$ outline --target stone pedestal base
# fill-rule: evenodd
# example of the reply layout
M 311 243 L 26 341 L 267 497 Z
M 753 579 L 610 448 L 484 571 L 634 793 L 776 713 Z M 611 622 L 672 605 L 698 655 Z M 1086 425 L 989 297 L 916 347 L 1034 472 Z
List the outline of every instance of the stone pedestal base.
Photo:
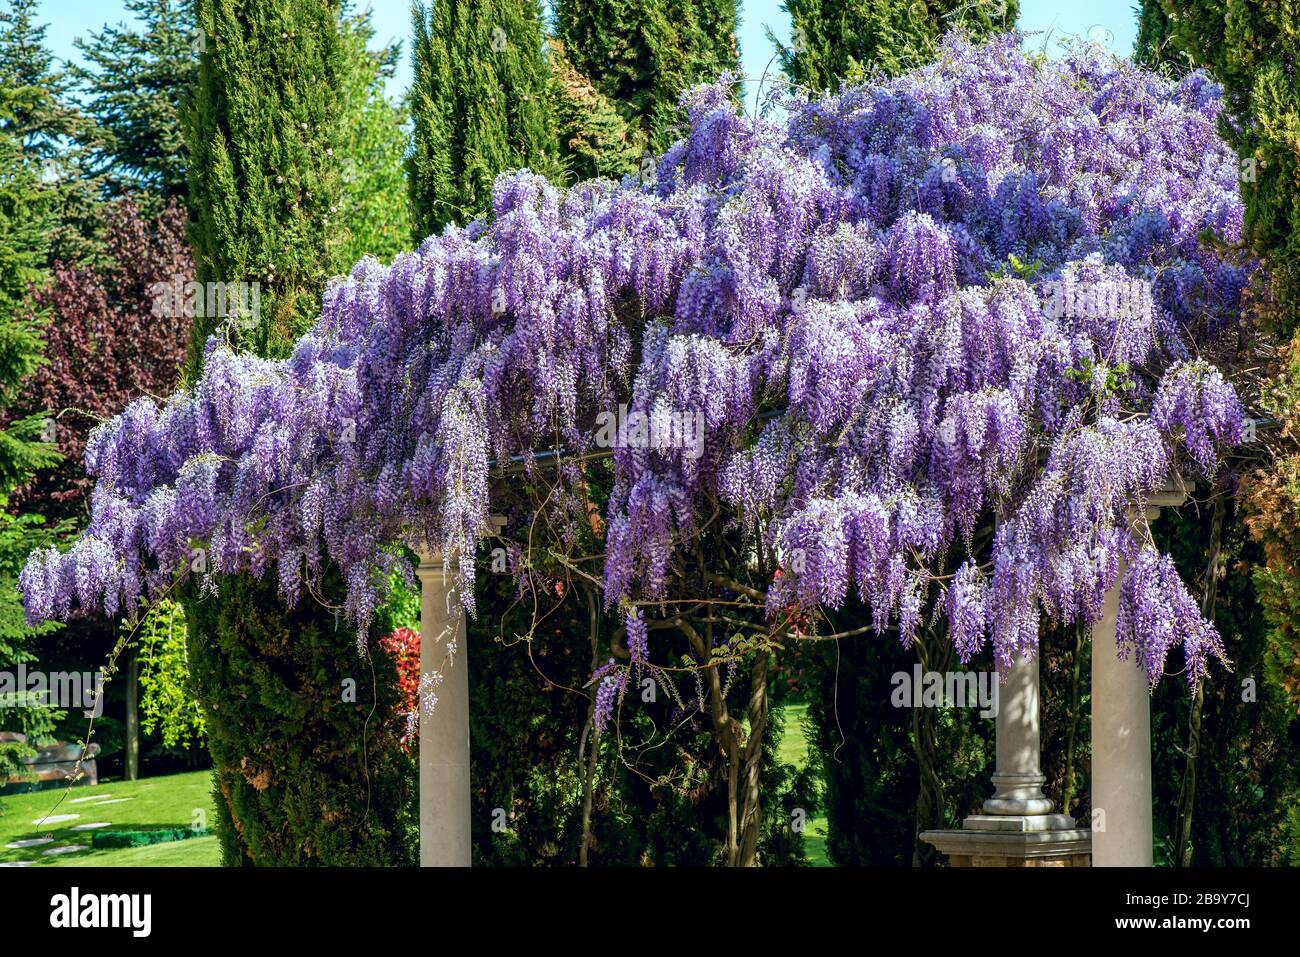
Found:
M 1067 815 L 1042 813 L 1030 815 L 980 814 L 971 815 L 963 820 L 962 831 L 1030 832 L 1047 831 L 1072 831 L 1078 829 L 1074 819 Z
M 965 819 L 962 829 L 925 831 L 919 836 L 947 857 L 952 867 L 1091 867 L 1091 831 L 1075 827 L 1073 820 L 1066 815 L 1048 814 L 1027 816 L 973 815 Z

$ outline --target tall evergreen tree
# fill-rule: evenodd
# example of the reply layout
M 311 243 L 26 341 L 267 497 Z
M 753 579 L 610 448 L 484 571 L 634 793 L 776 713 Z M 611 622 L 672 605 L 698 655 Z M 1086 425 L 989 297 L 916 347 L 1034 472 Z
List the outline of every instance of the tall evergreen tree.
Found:
M 400 729 L 391 719 L 398 696 L 396 670 L 378 642 L 369 643 L 371 660 L 359 659 L 352 635 L 331 612 L 343 590 L 333 571 L 320 592 L 286 609 L 272 580 L 227 579 L 214 596 L 187 589 L 184 600 L 193 645 L 189 678 L 202 707 L 215 767 L 217 826 L 225 864 L 392 864 L 408 860 L 409 762 L 399 746 Z M 186 112 L 190 197 L 198 219 L 194 235 L 200 280 L 261 283 L 261 315 L 196 317 L 190 370 L 201 368 L 206 336 L 222 330 L 235 345 L 266 355 L 280 355 L 318 312 L 324 284 L 347 251 L 340 151 L 348 136 L 349 40 L 338 3 L 325 0 L 197 0 L 197 21 L 205 39 L 193 107 Z
M 555 5 L 555 29 L 573 66 L 593 83 L 597 90 L 615 104 L 629 124 L 641 131 L 652 151 L 661 152 L 679 137 L 676 128 L 683 118 L 677 104 L 682 91 L 697 83 L 716 80 L 721 73 L 738 67 L 738 49 L 735 36 L 738 20 L 736 0 L 559 0 Z
M 126 9 L 134 14 L 135 24 L 110 26 L 76 43 L 91 66 L 70 68 L 88 102 L 88 110 L 106 136 L 93 158 L 115 191 L 166 198 L 188 195 L 188 149 L 184 137 L 183 115 L 188 98 L 198 79 L 199 55 L 208 39 L 197 27 L 192 0 L 127 0 Z M 404 110 L 386 97 L 385 83 L 392 79 L 401 44 L 374 51 L 368 49 L 375 36 L 369 10 L 353 14 L 343 7 L 343 140 L 340 152 L 342 211 L 346 232 L 334 269 L 343 269 L 367 253 L 388 258 L 407 246 L 410 234 L 403 163 L 408 138 L 402 128 Z
M 953 28 L 964 28 L 979 37 L 1014 28 L 1020 10 L 1017 0 L 813 0 L 786 0 L 782 7 L 791 15 L 792 35 L 790 47 L 781 46 L 778 52 L 784 71 L 794 81 L 812 90 L 834 89 L 849 76 L 878 68 L 892 75 L 931 60 L 941 36 Z
M 201 0 L 196 5 L 198 27 L 205 39 L 194 102 L 185 114 L 191 200 L 197 219 L 193 237 L 200 282 L 259 283 L 260 316 L 196 316 L 191 372 L 197 372 L 207 337 L 224 330 L 234 346 L 268 356 L 283 355 L 319 311 L 320 293 L 341 258 L 343 239 L 338 208 L 343 196 L 340 168 L 346 111 L 343 96 L 347 68 L 337 2 L 316 0 Z
M 105 140 L 93 158 L 117 191 L 140 190 L 167 198 L 187 193 L 187 152 L 182 133 L 181 114 L 184 102 L 198 75 L 198 53 L 206 40 L 195 30 L 191 0 L 126 0 L 124 7 L 137 23 L 109 26 L 75 42 L 89 66 L 73 65 L 69 71 L 88 100 L 87 109 L 105 135 Z
M 1293 0 L 1267 4 L 1241 3 L 1234 0 L 1165 0 L 1161 4 L 1178 46 L 1194 65 L 1204 67 L 1224 86 L 1225 110 L 1219 129 L 1241 156 L 1240 187 L 1245 206 L 1244 231 L 1248 243 L 1266 266 L 1270 286 L 1253 301 L 1263 330 L 1276 338 L 1277 359 L 1272 380 L 1264 384 L 1260 403 L 1278 427 L 1265 447 L 1269 452 L 1249 484 L 1245 502 L 1245 522 L 1264 555 L 1253 565 L 1252 585 L 1265 617 L 1267 648 L 1238 670 L 1244 675 L 1261 674 L 1258 710 L 1271 714 L 1269 740 L 1280 744 L 1261 765 L 1253 795 L 1275 790 L 1279 796 L 1265 807 L 1253 806 L 1242 816 L 1265 840 L 1288 844 L 1292 861 L 1300 859 L 1300 770 L 1291 756 L 1300 753 L 1300 629 L 1300 379 L 1300 80 L 1295 67 L 1300 58 L 1300 5 Z M 1212 804 L 1201 798 L 1196 815 L 1182 814 L 1179 825 L 1191 816 L 1191 840 L 1184 861 L 1199 862 L 1226 845 L 1228 860 L 1243 842 L 1242 830 L 1212 819 Z M 1240 734 L 1229 743 L 1228 753 L 1256 752 L 1257 734 Z M 1290 818 L 1288 839 L 1278 842 L 1277 817 Z M 1227 720 L 1241 720 L 1228 708 Z
M 556 138 L 550 106 L 548 70 L 543 59 L 541 10 L 537 0 L 435 0 L 430 8 L 417 1 L 413 10 L 413 146 L 407 165 L 414 233 L 417 241 L 451 223 L 464 224 L 488 208 L 494 177 L 501 171 L 525 166 L 545 175 L 556 170 Z
M 27 645 L 34 632 L 27 625 L 15 582 L 30 549 L 46 543 L 50 533 L 38 514 L 13 514 L 8 495 L 37 469 L 57 463 L 56 449 L 40 440 L 48 435 L 44 415 L 15 416 L 12 407 L 25 382 L 39 368 L 43 343 L 38 326 L 29 318 L 28 298 L 33 285 L 42 281 L 51 221 L 51 191 L 40 183 L 40 167 L 25 153 L 16 137 L 0 126 L 0 420 L 5 423 L 0 429 L 0 669 L 6 670 L 33 657 Z M 38 739 L 52 728 L 50 712 L 25 706 L 28 702 L 0 701 L 0 729 L 21 731 Z M 0 743 L 0 779 L 19 771 L 18 760 L 31 750 L 14 742 Z M 13 121 L 15 113 L 26 105 L 18 101 L 20 90 L 0 86 L 0 120 Z
M 1137 9 L 1138 27 L 1134 53 L 1134 61 L 1150 69 L 1156 70 L 1166 67 L 1174 69 L 1187 66 L 1187 60 L 1176 48 L 1173 33 L 1173 25 L 1159 0 L 1140 0 Z
M 12 136 L 28 158 L 40 165 L 42 183 L 49 188 L 51 217 L 44 265 L 76 259 L 86 262 L 102 258 L 100 204 L 104 185 L 102 177 L 94 175 L 92 157 L 102 143 L 101 134 L 92 119 L 79 110 L 72 100 L 72 79 L 66 71 L 57 68 L 46 42 L 46 25 L 36 23 L 38 0 L 0 0 L 0 86 L 10 91 L 7 115 L 0 119 L 0 130 Z
M 636 170 L 644 149 L 640 132 L 630 127 L 612 102 L 586 77 L 579 72 L 567 58 L 562 41 L 550 38 L 547 59 L 551 74 L 552 98 L 561 159 L 568 177 L 578 181 L 600 176 L 617 179 Z

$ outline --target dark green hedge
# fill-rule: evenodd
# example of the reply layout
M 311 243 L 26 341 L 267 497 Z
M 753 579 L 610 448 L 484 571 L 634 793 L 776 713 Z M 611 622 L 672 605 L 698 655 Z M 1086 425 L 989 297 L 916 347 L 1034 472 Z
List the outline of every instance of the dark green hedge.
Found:
M 194 837 L 206 836 L 209 832 L 205 829 L 184 827 L 156 828 L 137 830 L 114 830 L 93 832 L 91 845 L 96 848 L 126 848 L 178 841 Z
M 398 745 L 401 730 L 395 668 L 376 641 L 369 642 L 369 659 L 358 656 L 353 630 L 307 594 L 291 611 L 277 597 L 273 580 L 222 579 L 216 595 L 187 594 L 184 598 L 190 634 L 190 678 L 193 692 L 203 706 L 214 765 L 214 789 L 219 818 L 215 823 L 225 865 L 325 866 L 413 864 L 417 849 L 414 762 Z M 329 577 L 323 593 L 337 600 L 340 590 L 336 573 Z M 344 699 L 348 687 L 354 687 L 353 701 Z

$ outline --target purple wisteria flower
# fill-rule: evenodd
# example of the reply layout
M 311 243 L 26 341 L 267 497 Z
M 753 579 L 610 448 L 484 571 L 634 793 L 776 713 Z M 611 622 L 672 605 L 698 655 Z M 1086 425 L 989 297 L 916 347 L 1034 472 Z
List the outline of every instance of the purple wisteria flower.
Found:
M 654 424 L 698 423 L 698 442 L 616 447 L 605 524 L 604 599 L 609 609 L 666 595 L 679 546 L 722 506 L 755 554 L 778 556 L 783 571 L 765 596 L 772 616 L 861 598 L 877 627 L 906 641 L 941 620 L 965 661 L 990 644 L 999 666 L 1036 649 L 1044 625 L 1094 620 L 1126 560 L 1124 638 L 1155 680 L 1177 635 L 1194 680 L 1220 646 L 1181 594 L 1168 559 L 1151 557 L 1129 529 L 1128 517 L 1185 462 L 1208 474 L 1242 431 L 1241 402 L 1198 347 L 1235 318 L 1248 271 L 1198 239 L 1206 230 L 1234 243 L 1243 225 L 1234 155 L 1216 133 L 1220 91 L 1199 73 L 1175 84 L 1090 49 L 1051 62 L 1026 53 L 1014 33 L 979 46 L 954 35 L 931 65 L 820 97 L 790 96 L 780 119 L 745 116 L 724 81 L 684 95 L 690 128 L 657 162 L 654 180 L 597 181 L 563 189 L 526 170 L 498 176 L 490 216 L 432 237 L 386 266 L 368 258 L 326 290 L 319 320 L 282 362 L 237 355 L 213 340 L 201 382 L 161 404 L 140 400 L 91 437 L 85 467 L 97 480 L 88 527 L 71 549 L 32 554 L 19 580 L 30 620 L 66 617 L 81 608 L 126 613 L 182 575 L 274 574 L 286 601 L 295 601 L 332 561 L 347 581 L 346 613 L 363 637 L 404 545 L 460 556 L 451 569 L 472 613 L 475 547 L 486 532 L 496 462 L 556 447 L 575 457 L 597 451 L 597 417 L 623 406 Z M 585 521 L 582 469 L 567 464 L 555 472 L 556 529 Z M 624 615 L 634 666 L 650 661 L 647 623 L 638 609 Z M 626 686 L 626 668 L 597 677 L 602 723 Z

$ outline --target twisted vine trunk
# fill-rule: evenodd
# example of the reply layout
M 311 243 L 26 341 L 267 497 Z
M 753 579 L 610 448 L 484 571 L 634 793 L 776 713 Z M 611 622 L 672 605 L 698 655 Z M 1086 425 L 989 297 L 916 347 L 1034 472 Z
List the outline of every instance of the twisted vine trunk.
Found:
M 1081 673 L 1085 626 L 1080 622 L 1074 629 L 1075 637 L 1072 663 L 1071 690 L 1066 732 L 1065 755 L 1064 760 L 1065 766 L 1061 805 L 1061 813 L 1069 815 L 1076 796 L 1075 746 L 1081 702 Z
M 761 834 L 761 809 L 760 790 L 762 763 L 762 742 L 768 719 L 767 679 L 770 665 L 767 652 L 760 653 L 754 665 L 749 706 L 750 730 L 747 737 L 740 722 L 730 714 L 723 692 L 723 685 L 717 662 L 711 660 L 710 644 L 685 618 L 679 618 L 674 622 L 689 642 L 697 658 L 707 663 L 704 670 L 709 691 L 711 719 L 715 741 L 727 766 L 727 791 L 728 825 L 725 851 L 727 867 L 756 866 L 758 842 Z
M 763 753 L 762 745 L 768 721 L 768 704 L 767 683 L 770 661 L 768 653 L 763 651 L 755 662 L 751 679 L 751 692 L 748 713 L 750 724 L 749 736 L 745 746 L 744 808 L 743 812 L 738 865 L 744 867 L 757 866 L 757 847 L 761 829 L 762 816 L 760 783 Z
M 596 700 L 599 684 L 594 682 L 590 690 L 587 718 L 579 741 L 578 765 L 583 769 L 583 800 L 581 842 L 579 850 L 579 867 L 587 867 L 591 832 L 594 783 L 599 747 L 597 742 L 592 736 L 595 722 Z M 588 604 L 590 620 L 590 639 L 592 654 L 592 674 L 599 668 L 598 625 L 598 607 L 594 592 L 589 588 L 583 588 Z M 585 752 L 590 740 L 590 753 Z
M 935 865 L 937 852 L 933 847 L 919 840 L 919 835 L 925 830 L 942 827 L 946 811 L 943 786 L 936 770 L 937 745 L 934 727 L 934 709 L 925 707 L 912 707 L 912 739 L 914 755 L 918 768 L 918 793 L 916 809 L 913 862 L 913 867 L 929 867 Z M 930 664 L 932 632 L 928 627 L 925 634 L 916 636 L 915 645 L 923 673 L 932 670 Z
M 1180 790 L 1176 841 L 1173 856 L 1174 866 L 1190 867 L 1192 863 L 1192 832 L 1204 697 L 1203 681 L 1195 689 L 1189 715 L 1185 770 Z M 1214 494 L 1207 564 L 1204 575 L 1201 614 L 1208 622 L 1213 619 L 1221 554 L 1221 543 L 1226 510 L 1226 493 L 1220 486 Z

